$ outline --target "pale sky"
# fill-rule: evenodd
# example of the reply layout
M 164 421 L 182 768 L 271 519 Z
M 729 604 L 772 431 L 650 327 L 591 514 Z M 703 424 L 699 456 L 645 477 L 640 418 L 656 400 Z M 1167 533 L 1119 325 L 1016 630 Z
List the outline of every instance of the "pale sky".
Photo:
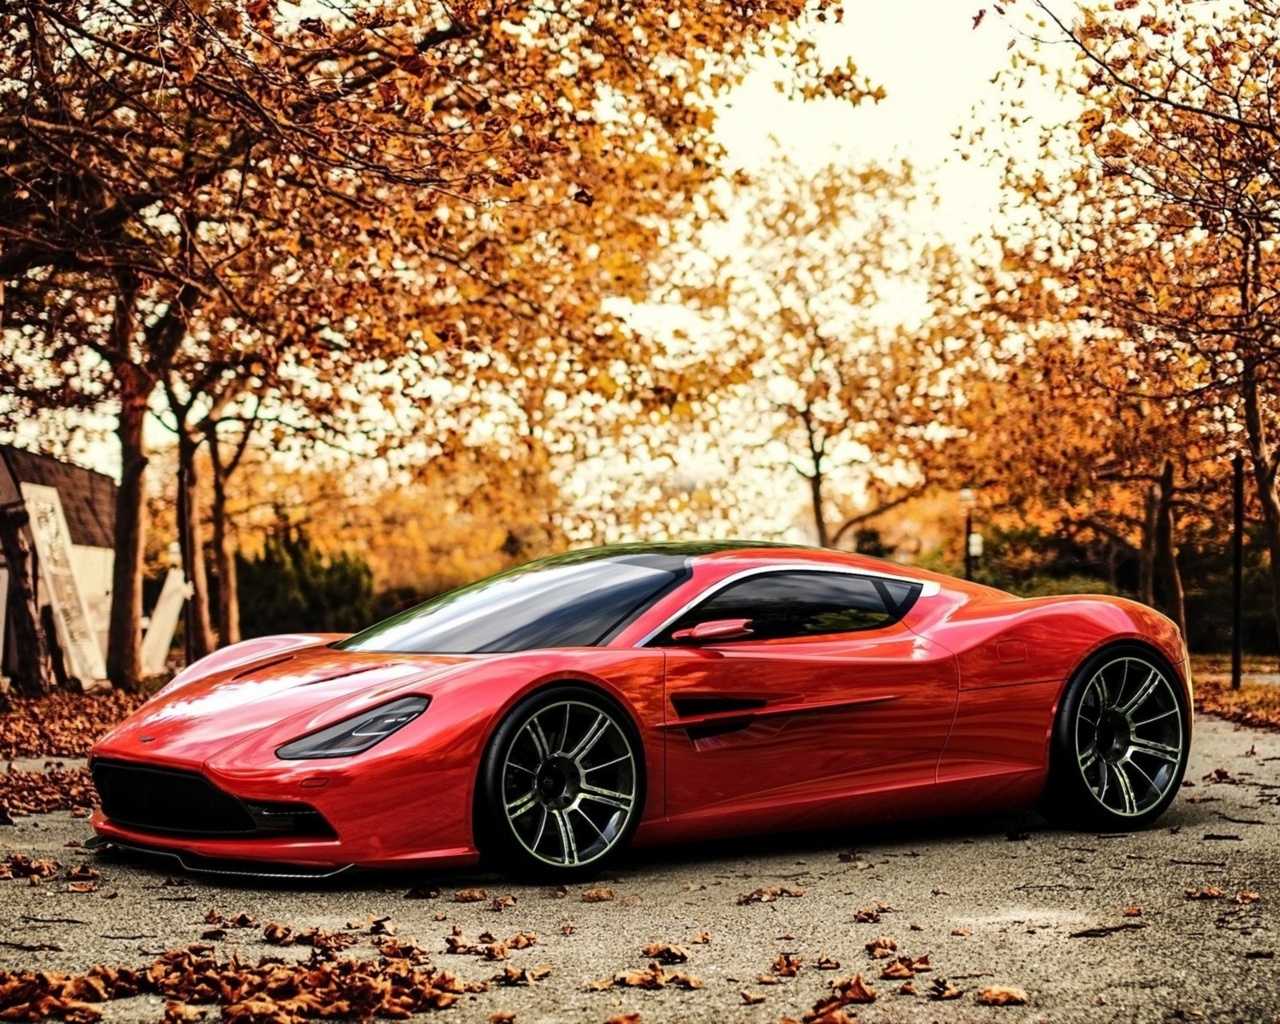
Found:
M 998 182 L 992 171 L 958 158 L 953 131 L 972 122 L 974 105 L 995 98 L 997 88 L 989 80 L 1010 62 L 1007 46 L 1013 34 L 1008 25 L 991 16 L 975 31 L 971 19 L 983 2 L 976 0 L 848 0 L 844 23 L 819 26 L 815 35 L 823 65 L 840 64 L 850 56 L 874 85 L 883 85 L 888 96 L 881 103 L 856 106 L 836 101 L 790 103 L 775 90 L 771 70 L 763 67 L 726 100 L 718 131 L 733 160 L 749 168 L 765 160 L 771 135 L 798 161 L 816 167 L 840 152 L 862 162 L 907 158 L 940 193 L 949 230 L 957 242 L 990 225 Z

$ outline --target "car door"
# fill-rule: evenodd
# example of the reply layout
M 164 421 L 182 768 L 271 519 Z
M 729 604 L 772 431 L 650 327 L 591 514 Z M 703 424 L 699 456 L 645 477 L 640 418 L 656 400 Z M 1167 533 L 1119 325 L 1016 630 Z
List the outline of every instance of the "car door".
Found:
M 951 653 L 911 632 L 900 620 L 921 593 L 920 584 L 842 571 L 788 569 L 747 573 L 726 582 L 672 622 L 653 641 L 665 649 L 666 810 L 668 818 L 748 812 L 791 811 L 802 805 L 826 805 L 838 821 L 840 796 L 931 783 L 957 707 L 958 675 Z M 750 620 L 751 635 L 729 640 L 690 641 L 679 636 L 698 623 Z

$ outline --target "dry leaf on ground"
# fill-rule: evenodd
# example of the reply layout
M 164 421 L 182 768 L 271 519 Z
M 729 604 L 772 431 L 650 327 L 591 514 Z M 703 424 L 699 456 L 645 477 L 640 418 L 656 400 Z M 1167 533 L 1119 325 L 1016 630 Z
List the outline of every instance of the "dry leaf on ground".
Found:
M 1028 1001 L 1028 995 L 1020 988 L 1001 986 L 988 986 L 979 991 L 976 998 L 980 1004 L 994 1006 L 1017 1006 L 1026 1005 Z
M 740 895 L 737 899 L 738 905 L 745 905 L 758 902 L 763 903 L 773 902 L 783 897 L 798 898 L 804 895 L 804 889 L 794 889 L 784 886 L 773 886 L 775 887 L 759 888 L 749 893 Z
M 881 936 L 865 944 L 865 948 L 868 954 L 876 959 L 882 959 L 890 957 L 898 949 L 896 941 L 892 937 Z
M 795 977 L 799 970 L 802 963 L 802 958 L 787 952 L 782 952 L 775 960 L 771 968 L 773 973 L 781 977 Z
M 669 944 L 653 943 L 644 948 L 643 955 L 662 964 L 672 965 L 686 962 L 688 958 L 687 952 L 681 947 Z

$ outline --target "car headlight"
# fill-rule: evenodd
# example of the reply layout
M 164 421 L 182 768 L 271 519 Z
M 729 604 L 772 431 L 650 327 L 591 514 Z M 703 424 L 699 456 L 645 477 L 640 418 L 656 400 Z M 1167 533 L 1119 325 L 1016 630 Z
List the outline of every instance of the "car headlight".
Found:
M 420 715 L 428 706 L 430 698 L 419 696 L 400 699 L 357 715 L 293 741 L 277 749 L 276 756 L 282 759 L 303 759 L 345 757 L 364 752 Z

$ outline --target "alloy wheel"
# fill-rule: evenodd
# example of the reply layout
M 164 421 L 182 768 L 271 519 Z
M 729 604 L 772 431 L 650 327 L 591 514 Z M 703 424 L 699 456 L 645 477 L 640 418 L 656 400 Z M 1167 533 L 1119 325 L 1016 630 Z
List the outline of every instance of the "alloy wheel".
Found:
M 502 766 L 502 805 L 510 831 L 529 854 L 548 865 L 573 868 L 591 863 L 607 854 L 627 832 L 627 826 L 636 812 L 639 787 L 636 756 L 626 730 L 611 711 L 587 701 L 567 700 L 553 703 L 534 712 L 518 727 Z
M 1075 747 L 1079 770 L 1094 798 L 1107 810 L 1122 817 L 1139 817 L 1161 802 L 1180 779 L 1187 734 L 1175 682 L 1160 667 L 1143 658 L 1128 656 L 1113 659 L 1101 666 L 1089 680 L 1077 710 L 1075 726 Z

